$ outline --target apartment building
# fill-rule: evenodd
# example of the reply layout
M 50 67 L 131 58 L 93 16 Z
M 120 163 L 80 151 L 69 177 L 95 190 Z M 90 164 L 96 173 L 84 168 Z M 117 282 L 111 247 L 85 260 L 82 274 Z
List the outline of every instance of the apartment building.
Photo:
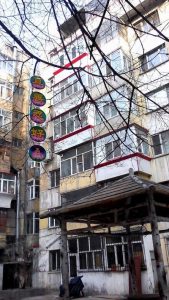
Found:
M 52 100 L 49 110 L 49 117 L 47 127 L 48 139 L 52 144 L 41 174 L 40 213 L 50 217 L 40 219 L 39 248 L 39 265 L 34 275 L 34 282 L 35 286 L 59 287 L 61 282 L 61 243 L 59 209 L 67 217 L 69 208 L 73 220 L 72 208 L 83 202 L 82 198 L 87 199 L 90 203 L 94 198 L 97 204 L 97 195 L 104 198 L 105 190 L 120 180 L 118 190 L 121 186 L 129 184 L 132 169 L 136 182 L 142 182 L 144 188 L 148 181 L 168 186 L 169 176 L 168 162 L 169 158 L 168 143 L 168 103 L 169 99 L 168 88 L 169 81 L 168 70 L 168 44 L 153 27 L 154 26 L 167 37 L 168 35 L 167 17 L 168 1 L 132 1 L 133 7 L 125 4 L 125 10 L 118 0 L 109 6 L 106 16 L 97 34 L 96 41 L 97 45 L 93 43 L 88 35 L 85 40 L 79 27 L 79 22 L 72 17 L 60 26 L 66 49 L 59 47 L 51 52 L 51 61 L 71 69 L 60 68 L 51 71 L 49 81 L 51 85 Z M 71 216 L 67 223 L 67 229 L 69 229 L 67 250 L 69 269 L 69 276 L 83 275 L 85 290 L 90 293 L 128 294 L 130 289 L 126 232 L 123 226 L 109 227 L 108 231 L 100 230 L 100 235 L 85 234 L 79 229 L 84 228 L 83 222 L 71 222 Z M 158 290 L 153 243 L 151 234 L 143 234 L 150 229 L 149 223 L 141 222 L 132 228 L 131 246 L 133 257 L 140 257 L 140 266 L 137 275 L 137 286 L 140 293 L 154 293 Z M 99 16 L 103 10 L 103 5 L 92 1 L 79 12 L 79 18 L 94 38 L 100 21 Z M 168 277 L 168 232 L 160 235 L 161 245 L 165 268 Z M 164 229 L 168 228 L 165 222 L 159 222 L 159 228 Z M 104 219 L 104 208 L 100 209 L 100 214 Z M 138 14 L 138 9 L 145 18 Z
M 27 132 L 28 121 L 26 117 L 28 113 L 29 94 L 28 91 L 29 85 L 28 81 L 29 77 L 29 70 L 25 65 L 23 68 L 21 74 L 21 63 L 25 58 L 24 54 L 13 45 L 8 43 L 1 38 L 0 54 L 1 58 L 0 67 L 0 289 L 4 289 L 17 287 L 14 275 L 17 272 L 22 272 L 23 266 L 24 239 L 25 235 L 24 229 L 25 227 L 25 213 L 24 213 L 26 189 L 25 181 L 26 175 L 25 166 L 27 146 Z

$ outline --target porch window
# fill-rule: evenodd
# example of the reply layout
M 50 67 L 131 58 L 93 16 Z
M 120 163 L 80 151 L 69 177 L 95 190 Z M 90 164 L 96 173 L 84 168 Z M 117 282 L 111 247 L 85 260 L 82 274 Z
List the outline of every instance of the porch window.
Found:
M 16 187 L 16 183 L 15 176 L 13 175 L 0 173 L 0 192 L 4 193 L 15 194 Z
M 114 158 L 119 157 L 122 155 L 121 146 L 120 140 L 115 140 L 117 141 L 110 142 L 106 144 L 105 143 L 106 159 L 109 160 L 110 160 Z

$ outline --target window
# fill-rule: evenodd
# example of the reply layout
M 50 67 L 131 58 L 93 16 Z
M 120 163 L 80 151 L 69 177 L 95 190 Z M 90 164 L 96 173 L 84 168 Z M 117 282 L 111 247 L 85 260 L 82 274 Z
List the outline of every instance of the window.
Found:
M 50 172 L 51 182 L 51 188 L 53 188 L 59 186 L 60 180 L 60 169 L 56 170 L 54 170 Z
M 150 25 L 144 20 L 139 21 L 138 23 L 134 24 L 134 26 L 136 29 L 136 30 L 138 29 L 137 33 L 140 37 L 143 34 L 148 32 L 153 29 L 151 25 Z M 155 11 L 150 14 L 146 16 L 146 18 L 149 22 L 155 26 L 158 26 L 160 23 L 159 16 L 157 11 Z
M 113 73 L 111 69 L 108 64 L 107 64 L 103 61 L 99 61 L 91 67 L 91 73 L 95 75 L 96 76 L 90 75 L 89 78 L 89 83 L 91 87 L 99 84 L 104 81 L 103 80 L 102 76 L 104 76 L 105 80 L 107 80 L 107 77 L 112 79 Z M 125 55 L 121 49 L 120 49 L 108 55 L 107 59 L 112 68 L 116 70 L 118 72 L 125 72 L 129 70 L 131 65 L 130 59 Z
M 23 118 L 24 114 L 23 113 L 18 111 L 14 111 L 14 118 L 18 120 L 21 120 Z
M 39 213 L 33 212 L 29 214 L 27 214 L 27 234 L 34 234 L 39 233 Z
M 165 131 L 157 134 L 153 136 L 152 137 L 154 152 L 155 156 L 162 154 L 166 154 L 169 153 L 169 130 L 167 131 Z
M 16 188 L 16 183 L 15 176 L 13 175 L 0 173 L 0 192 L 4 193 L 15 194 Z
M 105 143 L 106 159 L 108 160 L 118 157 L 122 155 L 121 146 L 120 140 L 115 140 L 117 141 L 110 142 L 106 144 Z
M 0 70 L 4 71 L 2 72 L 8 72 L 6 73 L 12 74 L 13 72 L 13 62 L 12 58 L 8 57 L 5 55 L 1 53 L 0 54 Z
M 64 64 L 64 55 L 62 55 L 59 57 L 60 63 L 60 65 L 63 66 Z
M 49 217 L 48 222 L 49 228 L 59 227 L 60 225 L 58 219 L 54 217 Z
M 49 271 L 59 271 L 60 269 L 60 251 L 59 249 L 57 250 L 53 250 L 49 251 Z
M 165 43 L 157 48 L 149 52 L 141 57 L 140 56 L 141 68 L 143 72 L 145 72 L 166 61 L 167 59 L 168 61 L 168 56 L 167 51 L 165 45 Z
M 127 241 L 126 237 L 124 237 L 117 235 L 118 236 L 111 237 L 107 237 L 106 240 L 106 248 L 107 264 L 107 268 L 109 269 L 116 270 L 120 270 L 125 268 L 128 263 L 128 254 Z M 144 264 L 144 260 L 142 242 L 140 241 L 140 237 L 136 236 L 132 236 L 132 244 L 133 256 L 141 256 L 142 260 L 142 267 Z
M 159 108 L 159 106 L 161 107 L 168 104 L 169 102 L 169 87 L 168 85 L 166 86 L 161 88 L 148 94 L 147 95 L 147 96 L 149 99 L 147 99 L 147 107 L 149 111 L 154 110 Z M 152 100 L 149 100 L 150 98 Z
M 147 133 L 144 131 L 137 129 L 136 128 L 137 143 L 138 147 L 137 145 L 137 150 L 142 153 L 146 155 L 149 155 L 149 149 L 148 140 Z
M 92 143 L 87 143 L 77 148 L 66 151 L 63 155 L 62 153 L 61 164 L 61 177 L 65 177 L 71 175 L 88 170 L 92 168 L 93 166 L 93 160 Z
M 24 91 L 24 88 L 23 87 L 15 86 L 14 90 L 14 94 L 17 95 L 22 96 Z
M 76 46 L 73 46 L 72 51 L 72 59 L 76 57 Z
M 60 101 L 64 100 L 65 98 L 69 97 L 82 90 L 83 88 L 76 75 L 73 75 L 64 80 L 55 86 L 53 88 L 53 95 L 54 93 L 53 99 L 53 103 L 55 104 Z M 80 74 L 82 82 L 86 87 L 86 80 L 87 76 L 85 72 L 81 72 Z
M 59 117 L 54 120 L 54 139 L 67 134 L 87 125 L 87 114 L 85 110 L 85 106 L 81 106 L 80 108 L 77 108 Z
M 32 161 L 34 160 L 29 160 L 29 167 L 32 168 L 40 168 L 41 164 L 40 162 Z
M 7 110 L 0 109 L 0 127 L 3 127 L 3 125 L 5 130 L 10 130 L 12 126 L 12 113 L 9 111 L 5 111 Z
M 131 91 L 125 86 L 123 86 L 111 92 L 110 91 L 110 95 L 108 94 L 105 95 L 96 102 L 97 104 L 98 109 L 96 113 L 96 124 L 100 124 L 102 122 L 101 115 L 102 113 L 107 120 L 113 117 L 118 115 L 118 111 L 117 111 L 116 107 L 117 107 L 120 113 L 127 112 L 129 107 L 129 103 L 128 99 L 130 99 L 130 97 Z M 134 113 L 134 98 L 133 101 L 133 105 L 132 110 Z
M 97 236 L 93 236 L 91 237 L 80 237 L 78 240 L 77 238 L 79 253 L 78 252 L 79 258 L 79 266 L 80 270 L 102 270 L 103 268 L 103 257 L 102 242 L 101 237 Z M 73 240 L 69 240 L 69 253 L 77 253 L 77 245 L 74 238 Z
M 17 147 L 21 147 L 22 145 L 22 140 L 17 138 L 13 138 L 12 141 L 12 146 Z
M 112 20 L 107 20 L 103 22 L 100 29 L 99 28 L 98 36 L 96 38 L 96 42 L 99 44 L 103 45 L 111 40 L 116 36 L 117 32 L 117 24 L 115 20 L 114 21 Z M 96 30 L 94 30 L 92 34 L 93 34 L 94 37 L 95 35 Z
M 39 184 L 39 180 L 32 179 L 34 180 L 30 180 L 28 183 L 28 196 L 29 200 L 36 199 L 34 198 L 39 198 L 39 193 L 40 189 Z
M 1 79 L 0 80 L 0 97 L 7 100 L 12 100 L 12 94 L 13 96 L 12 88 L 12 84 L 8 82 Z

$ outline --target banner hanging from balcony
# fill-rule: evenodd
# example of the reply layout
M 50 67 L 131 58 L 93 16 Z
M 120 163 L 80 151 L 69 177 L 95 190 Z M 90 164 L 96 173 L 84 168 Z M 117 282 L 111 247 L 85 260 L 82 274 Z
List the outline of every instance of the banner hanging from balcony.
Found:
M 29 150 L 29 155 L 32 160 L 39 162 L 43 161 L 46 157 L 46 151 L 42 146 L 38 145 L 33 145 Z
M 46 103 L 46 98 L 42 93 L 38 92 L 32 92 L 30 96 L 31 102 L 33 105 L 40 107 L 44 106 Z
M 44 141 L 46 137 L 46 133 L 44 129 L 42 127 L 38 126 L 33 126 L 30 130 L 30 132 L 29 133 L 32 140 L 38 142 L 42 142 Z
M 45 87 L 45 83 L 44 79 L 39 76 L 32 76 L 30 80 L 32 87 L 32 88 L 39 89 L 44 89 Z
M 46 120 L 46 115 L 42 110 L 38 108 L 33 108 L 35 109 L 32 109 L 30 113 L 30 117 L 32 121 L 38 124 L 43 124 Z

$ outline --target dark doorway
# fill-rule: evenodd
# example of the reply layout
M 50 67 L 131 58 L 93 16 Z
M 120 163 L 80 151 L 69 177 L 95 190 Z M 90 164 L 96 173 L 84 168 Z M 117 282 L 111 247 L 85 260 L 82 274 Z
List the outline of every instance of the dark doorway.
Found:
M 77 276 L 77 271 L 76 256 L 74 255 L 69 257 L 70 261 L 70 277 L 74 277 Z
M 18 288 L 18 283 L 16 279 L 17 265 L 18 264 L 4 264 L 3 273 L 3 290 L 10 289 Z

